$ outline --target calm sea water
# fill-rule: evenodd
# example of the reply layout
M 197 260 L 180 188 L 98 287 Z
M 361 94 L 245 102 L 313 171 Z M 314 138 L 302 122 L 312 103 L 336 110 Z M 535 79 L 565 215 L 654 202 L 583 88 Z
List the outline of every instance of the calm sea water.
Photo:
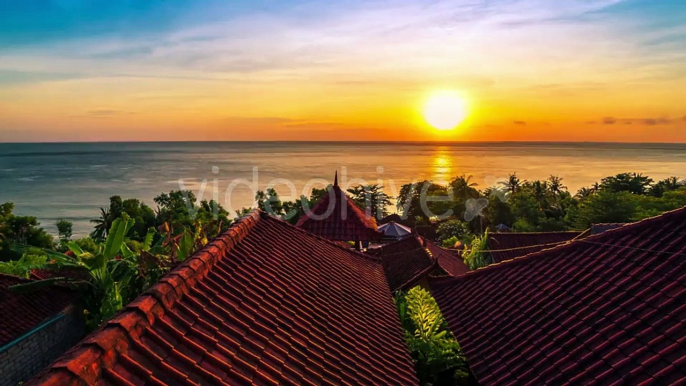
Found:
M 275 186 L 285 199 L 297 197 L 310 186 L 321 187 L 333 178 L 334 170 L 345 171 L 341 178 L 342 185 L 354 179 L 363 179 L 372 183 L 382 183 L 391 195 L 403 184 L 413 180 L 430 179 L 441 182 L 460 174 L 471 174 L 481 189 L 493 185 L 515 171 L 523 180 L 543 179 L 554 173 L 562 177 L 572 192 L 605 176 L 622 172 L 642 172 L 658 180 L 673 175 L 686 177 L 686 144 L 609 144 L 517 143 L 419 144 L 379 143 L 248 143 L 226 142 L 196 143 L 76 143 L 54 144 L 0 144 L 0 202 L 13 201 L 18 214 L 37 216 L 45 228 L 54 232 L 54 223 L 60 217 L 74 222 L 76 235 L 85 235 L 93 228 L 89 220 L 98 216 L 98 207 L 107 206 L 109 196 L 117 194 L 125 198 L 136 197 L 153 206 L 152 198 L 160 193 L 179 188 L 180 184 L 205 198 L 216 197 L 225 207 L 235 209 L 251 205 L 254 187 L 262 188 L 275 179 L 285 179 Z M 244 179 L 252 185 L 240 184 L 231 190 L 234 179 Z

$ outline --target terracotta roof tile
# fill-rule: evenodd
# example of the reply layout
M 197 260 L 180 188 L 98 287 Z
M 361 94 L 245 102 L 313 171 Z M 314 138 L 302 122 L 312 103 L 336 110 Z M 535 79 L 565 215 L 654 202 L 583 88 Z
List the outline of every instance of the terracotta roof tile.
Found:
M 59 288 L 42 289 L 35 292 L 20 294 L 10 291 L 8 287 L 19 284 L 31 282 L 31 280 L 22 279 L 18 277 L 0 274 L 0 320 L 0 347 L 6 345 L 59 314 L 74 303 L 76 299 L 73 293 L 67 289 Z
M 582 233 L 574 230 L 567 232 L 543 232 L 521 233 L 513 232 L 493 233 L 489 233 L 488 246 L 489 250 L 492 250 L 491 255 L 493 263 L 497 263 L 554 247 L 571 240 L 580 235 Z
M 436 244 L 427 240 L 424 240 L 427 248 L 434 257 L 438 259 L 439 266 L 451 276 L 459 276 L 469 272 L 469 269 L 460 255 L 460 252 L 456 250 L 448 250 L 439 246 Z
M 382 259 L 385 274 L 392 292 L 403 289 L 407 289 L 416 284 L 423 278 L 437 270 L 450 275 L 460 275 L 466 273 L 468 269 L 461 258 L 425 239 L 418 236 L 413 236 L 384 246 L 371 252 Z
M 327 239 L 337 241 L 374 241 L 379 240 L 383 237 L 383 233 L 378 232 L 375 218 L 369 216 L 348 197 L 335 182 L 326 195 L 312 208 L 310 212 L 303 215 L 298 222 L 297 226 L 309 232 Z
M 458 278 L 430 279 L 430 287 L 451 329 L 457 338 L 479 383 L 483 385 L 508 383 L 531 384 L 637 384 L 643 382 L 658 384 L 672 384 L 686 381 L 686 304 L 686 207 L 661 216 L 618 228 L 581 240 L 474 271 Z
M 164 385 L 196 384 L 200 385 L 347 384 L 417 384 L 412 362 L 403 339 L 403 334 L 380 262 L 374 258 L 347 249 L 266 215 L 254 212 L 189 259 L 129 305 L 113 319 L 74 348 L 30 383 L 36 385 L 54 385 L 80 380 L 88 384 L 107 385 L 155 384 Z

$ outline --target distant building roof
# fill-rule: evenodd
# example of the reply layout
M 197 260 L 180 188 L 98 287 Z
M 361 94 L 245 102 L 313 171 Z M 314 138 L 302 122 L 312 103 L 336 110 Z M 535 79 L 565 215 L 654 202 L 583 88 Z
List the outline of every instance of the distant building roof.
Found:
M 345 194 L 339 186 L 336 174 L 331 190 L 315 205 L 310 214 L 305 213 L 298 222 L 297 226 L 309 232 L 327 239 L 337 241 L 375 241 L 381 239 L 383 234 L 377 231 L 377 227 L 375 219 L 364 212 Z
M 686 382 L 686 208 L 672 212 L 550 249 L 474 271 L 457 278 L 430 279 L 430 288 L 441 310 L 462 348 L 480 385 L 496 385 L 508 383 L 532 384 L 673 384 Z
M 575 238 L 585 238 L 589 236 L 594 235 L 610 230 L 618 228 L 627 224 L 624 223 L 603 223 L 599 224 L 594 224 L 587 230 L 582 233 Z
M 384 246 L 373 251 L 378 256 L 382 259 L 384 269 L 391 291 L 403 290 L 412 287 L 438 269 L 451 275 L 460 275 L 466 273 L 468 269 L 461 258 L 421 237 L 413 236 Z
M 76 299 L 73 292 L 67 289 L 59 288 L 46 288 L 34 292 L 18 294 L 8 289 L 12 286 L 32 282 L 30 280 L 8 275 L 0 274 L 0 348 L 23 336 L 59 314 L 72 305 Z
M 382 225 L 378 227 L 378 231 L 383 233 L 386 237 L 397 238 L 401 238 L 406 237 L 412 234 L 412 229 L 401 224 L 392 221 Z
M 34 269 L 30 271 L 30 278 L 36 280 L 43 280 L 52 278 L 63 277 L 74 279 L 87 280 L 91 275 L 86 271 L 81 269 L 65 268 L 60 269 Z
M 106 324 L 86 338 L 32 382 L 36 385 L 88 384 L 108 385 L 175 384 L 227 385 L 306 384 L 395 384 L 410 385 L 418 383 L 396 311 L 379 259 L 344 248 L 260 212 L 256 211 L 235 224 L 226 232 L 164 277 Z
M 394 213 L 384 217 L 377 222 L 379 224 L 384 224 L 388 223 L 392 221 L 397 223 L 401 223 L 401 224 L 406 221 L 398 214 Z
M 582 233 L 575 230 L 571 232 L 548 232 L 526 233 L 511 232 L 501 233 L 489 233 L 488 244 L 488 248 L 494 263 L 498 263 L 503 261 L 512 259 L 545 249 L 554 247 L 560 244 L 573 239 Z

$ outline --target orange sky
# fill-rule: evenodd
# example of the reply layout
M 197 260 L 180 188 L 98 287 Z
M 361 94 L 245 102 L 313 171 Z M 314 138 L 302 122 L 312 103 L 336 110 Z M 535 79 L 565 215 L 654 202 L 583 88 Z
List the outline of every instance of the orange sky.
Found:
M 560 6 L 535 0 L 503 1 L 493 9 L 441 1 L 429 5 L 406 1 L 373 6 L 363 3 L 335 13 L 335 6 L 313 9 L 303 8 L 212 10 L 215 17 L 198 18 L 139 31 L 108 29 L 102 34 L 78 33 L 87 27 L 75 25 L 66 33 L 35 41 L 0 46 L 0 141 L 302 140 L 587 141 L 686 142 L 686 81 L 683 24 L 671 25 L 664 10 L 649 8 L 634 9 L 620 0 L 588 0 Z M 441 132 L 428 127 L 420 113 L 427 97 L 436 90 L 458 90 L 469 104 L 469 118 L 454 131 Z M 308 12 L 318 14 L 316 19 L 307 18 Z

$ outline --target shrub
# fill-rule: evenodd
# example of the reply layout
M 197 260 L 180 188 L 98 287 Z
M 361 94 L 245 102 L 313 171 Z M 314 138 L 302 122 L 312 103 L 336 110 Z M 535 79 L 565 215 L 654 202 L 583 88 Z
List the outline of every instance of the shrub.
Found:
M 400 292 L 395 295 L 395 301 L 401 320 L 405 335 L 405 339 L 414 361 L 416 371 L 422 385 L 465 385 L 470 383 L 469 370 L 465 358 L 456 339 L 449 330 L 437 304 L 429 292 L 418 286 L 405 293 Z

